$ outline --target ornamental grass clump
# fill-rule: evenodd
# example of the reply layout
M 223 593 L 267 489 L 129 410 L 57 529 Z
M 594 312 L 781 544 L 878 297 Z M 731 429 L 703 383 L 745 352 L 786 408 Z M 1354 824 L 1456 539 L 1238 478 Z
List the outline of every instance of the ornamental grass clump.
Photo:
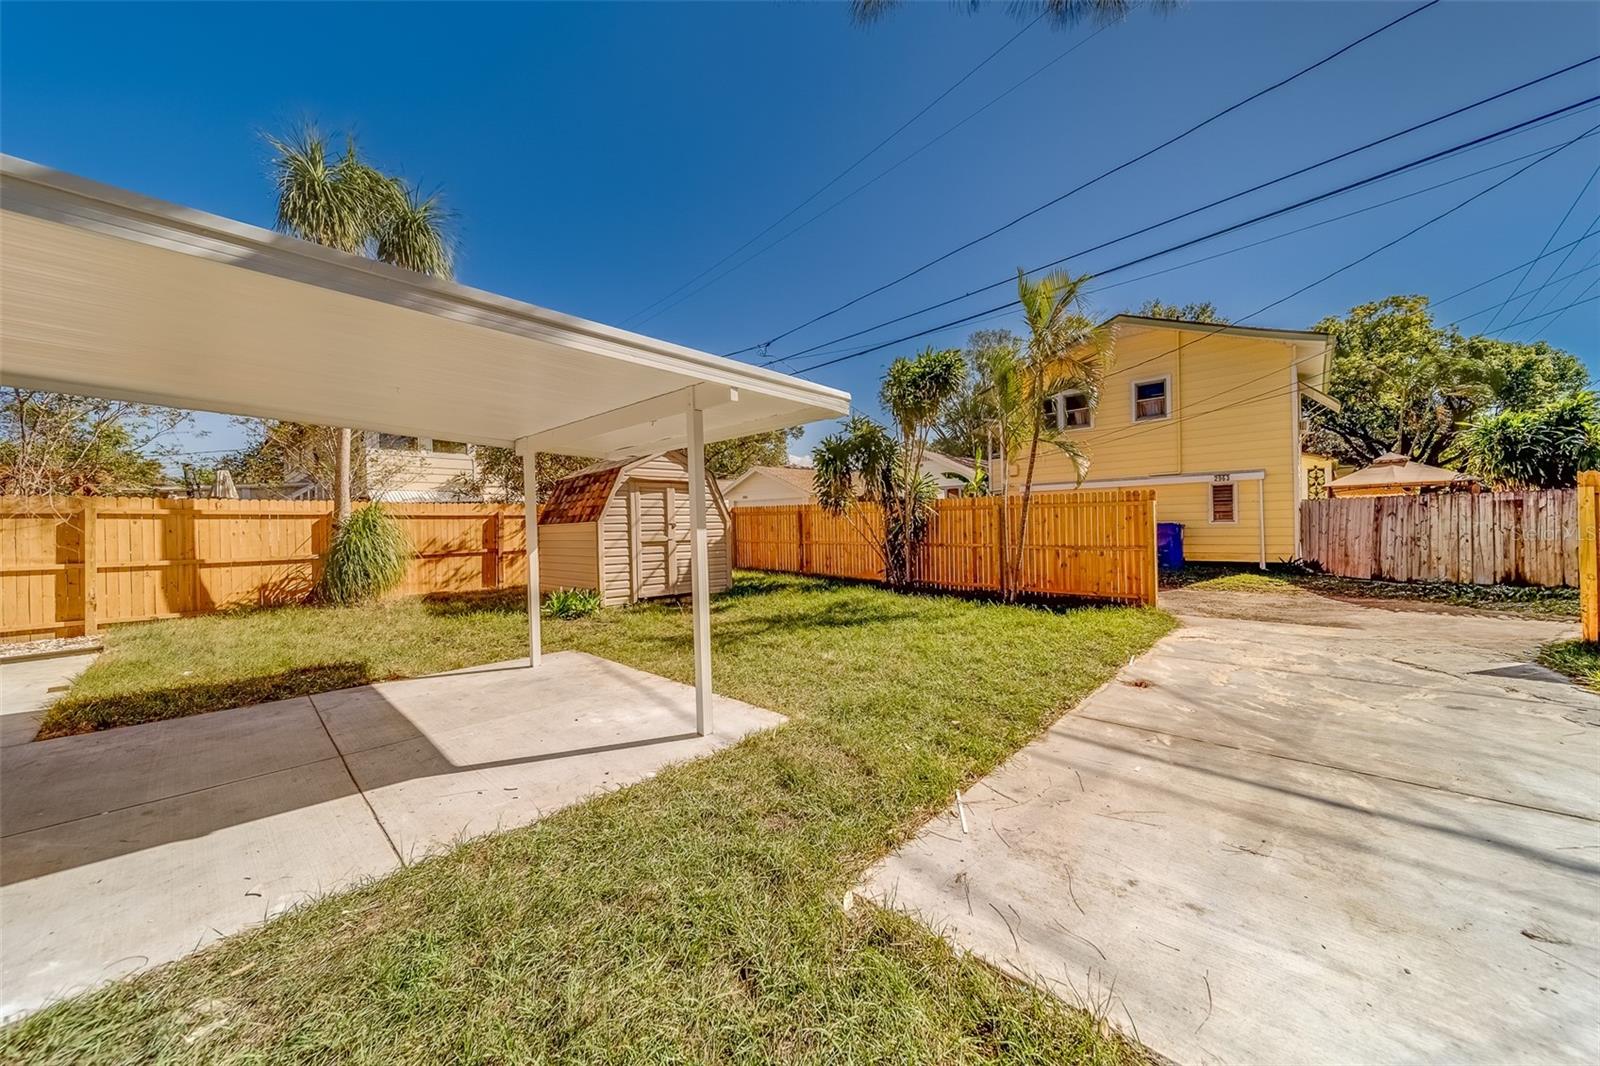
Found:
M 378 504 L 370 504 L 356 512 L 336 530 L 327 557 L 319 593 L 324 602 L 341 606 L 353 605 L 376 598 L 396 586 L 404 578 L 412 552 L 399 523 Z

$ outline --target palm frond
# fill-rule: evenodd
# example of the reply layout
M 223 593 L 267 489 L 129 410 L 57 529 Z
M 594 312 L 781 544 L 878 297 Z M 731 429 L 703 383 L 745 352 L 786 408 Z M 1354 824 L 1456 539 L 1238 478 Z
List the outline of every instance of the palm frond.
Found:
M 452 216 L 436 193 L 423 197 L 390 179 L 384 179 L 393 187 L 396 200 L 379 223 L 376 236 L 376 257 L 382 261 L 431 276 L 451 278 L 453 269 L 454 252 L 450 231 Z

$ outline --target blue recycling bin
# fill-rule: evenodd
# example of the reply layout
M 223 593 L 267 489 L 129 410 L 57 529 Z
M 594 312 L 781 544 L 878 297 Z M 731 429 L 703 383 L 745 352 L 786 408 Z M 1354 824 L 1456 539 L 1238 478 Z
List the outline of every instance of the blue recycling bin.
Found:
M 1163 569 L 1178 569 L 1184 566 L 1183 527 L 1182 523 L 1158 522 L 1156 535 L 1158 564 Z

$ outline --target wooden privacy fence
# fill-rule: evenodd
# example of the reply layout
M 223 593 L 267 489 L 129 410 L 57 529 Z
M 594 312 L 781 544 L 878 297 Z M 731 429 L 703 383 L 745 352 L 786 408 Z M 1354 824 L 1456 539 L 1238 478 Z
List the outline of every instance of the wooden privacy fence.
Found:
M 1579 527 L 1576 489 L 1486 494 L 1450 493 L 1416 496 L 1372 496 L 1302 501 L 1299 556 L 1333 574 L 1363 579 L 1555 586 L 1579 584 Z
M 330 502 L 163 499 L 139 497 L 0 498 L 0 642 L 92 633 L 103 624 L 198 615 L 230 608 L 299 602 L 316 585 L 331 532 Z M 400 522 L 416 555 L 394 596 L 485 591 L 526 584 L 525 522 L 521 504 L 398 504 L 385 506 Z
M 1583 639 L 1588 642 L 1600 641 L 1600 542 L 1600 484 L 1600 472 L 1579 472 L 1576 493 L 1576 507 L 1579 529 L 1578 578 Z
M 1152 489 L 1043 493 L 1033 497 L 1024 552 L 1022 588 L 1029 595 L 1080 597 L 1148 604 L 1156 603 L 1155 503 Z M 862 506 L 849 517 L 834 516 L 815 504 L 734 508 L 735 563 L 738 567 L 883 581 L 882 564 L 863 528 L 881 529 L 882 513 L 877 507 Z M 965 591 L 999 590 L 1000 497 L 939 499 L 927 534 L 913 562 L 913 579 L 918 586 Z M 1008 529 L 1015 530 L 1020 519 L 1020 499 L 1009 498 Z

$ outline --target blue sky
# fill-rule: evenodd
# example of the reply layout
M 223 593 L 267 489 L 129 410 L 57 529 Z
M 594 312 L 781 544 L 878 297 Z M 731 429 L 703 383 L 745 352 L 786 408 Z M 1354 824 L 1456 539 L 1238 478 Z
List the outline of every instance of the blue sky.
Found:
M 996 226 L 1380 26 L 1407 6 L 1369 3 L 1241 3 L 1198 0 L 1164 17 L 1143 13 L 1111 28 L 1027 28 L 999 2 L 972 16 L 944 3 L 908 4 L 878 25 L 860 28 L 838 4 L 115 6 L 5 4 L 0 11 L 0 147 L 7 153 L 255 224 L 271 225 L 272 200 L 261 133 L 312 119 L 326 129 L 354 131 L 372 160 L 445 194 L 458 219 L 462 282 L 723 354 L 772 337 Z M 986 242 L 771 347 L 790 370 L 1000 303 L 993 291 L 842 344 L 826 342 L 1177 213 L 1600 52 L 1600 3 L 1445 2 L 1171 147 Z M 1600 123 L 1594 106 L 1539 128 L 1104 280 L 1093 305 L 1107 314 L 1157 296 L 1172 303 L 1208 299 L 1239 320 L 1515 171 L 1514 158 L 1557 145 Z M 1600 213 L 1600 178 L 1555 227 L 1600 163 L 1600 134 L 1580 142 L 1401 244 L 1247 321 L 1291 328 L 1398 291 L 1444 297 L 1581 235 Z M 1463 116 L 1196 217 L 1069 262 L 1075 272 L 1092 272 L 1599 93 L 1599 62 Z M 733 261 L 750 254 L 941 134 L 942 138 L 775 247 L 650 318 L 638 314 L 794 208 L 1010 39 L 1000 53 L 864 163 Z M 870 411 L 887 360 L 924 344 L 959 345 L 968 324 L 807 373 L 851 392 Z M 1600 347 L 1600 302 L 1512 328 L 1507 337 L 1543 337 L 1594 364 Z M 1523 317 L 1600 291 L 1600 237 L 1590 237 L 1560 269 L 1578 276 L 1508 306 Z M 1500 168 L 1279 240 L 1140 281 L 1130 279 L 1496 166 Z M 1500 304 L 1521 271 L 1442 305 L 1444 320 Z M 187 446 L 198 452 L 234 445 L 238 433 L 223 418 L 206 418 Z M 1541 260 L 1523 289 L 1542 285 L 1565 253 Z M 1042 67 L 1040 74 L 951 132 L 945 131 Z

